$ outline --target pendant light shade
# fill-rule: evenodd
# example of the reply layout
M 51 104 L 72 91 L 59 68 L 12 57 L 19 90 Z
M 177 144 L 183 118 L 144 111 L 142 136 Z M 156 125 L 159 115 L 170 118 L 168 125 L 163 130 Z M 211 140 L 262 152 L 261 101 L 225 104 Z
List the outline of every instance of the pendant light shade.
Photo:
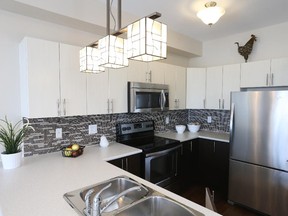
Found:
M 98 49 L 99 49 L 100 59 L 100 66 L 111 68 L 120 68 L 128 66 L 127 52 L 126 43 L 127 45 L 126 39 L 121 38 L 113 35 L 107 35 L 107 36 L 99 40 Z
M 152 61 L 163 59 L 167 58 L 167 27 L 166 25 L 152 19 L 145 17 L 127 26 L 127 41 L 128 45 L 127 50 L 127 54 L 129 59 L 138 60 L 147 62 Z
M 216 23 L 220 18 L 222 16 L 225 14 L 225 10 L 223 8 L 215 6 L 217 5 L 216 2 L 209 2 L 205 4 L 205 6 L 206 8 L 198 12 L 197 15 L 204 23 L 211 26 L 212 25 Z
M 98 65 L 100 64 L 99 52 L 97 48 L 91 47 L 86 46 L 80 50 L 80 72 L 93 73 L 97 73 L 104 72 L 105 70 L 105 68 Z

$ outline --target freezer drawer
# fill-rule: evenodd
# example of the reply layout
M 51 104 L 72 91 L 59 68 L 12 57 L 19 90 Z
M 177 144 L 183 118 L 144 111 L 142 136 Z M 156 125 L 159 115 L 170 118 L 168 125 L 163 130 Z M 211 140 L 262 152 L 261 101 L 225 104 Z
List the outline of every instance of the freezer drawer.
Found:
M 281 216 L 288 215 L 288 173 L 259 166 L 241 162 L 233 160 L 230 160 L 229 177 L 229 184 L 228 199 L 233 202 L 241 204 L 259 211 L 273 216 Z

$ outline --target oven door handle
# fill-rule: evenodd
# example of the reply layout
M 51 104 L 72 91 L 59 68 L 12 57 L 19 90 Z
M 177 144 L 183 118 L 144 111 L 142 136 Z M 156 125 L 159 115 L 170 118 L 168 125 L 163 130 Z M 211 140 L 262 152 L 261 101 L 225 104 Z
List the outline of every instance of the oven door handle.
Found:
M 157 157 L 168 153 L 176 150 L 179 148 L 181 148 L 181 145 L 178 145 L 178 146 L 164 150 L 162 151 L 150 153 L 146 154 L 146 157 Z

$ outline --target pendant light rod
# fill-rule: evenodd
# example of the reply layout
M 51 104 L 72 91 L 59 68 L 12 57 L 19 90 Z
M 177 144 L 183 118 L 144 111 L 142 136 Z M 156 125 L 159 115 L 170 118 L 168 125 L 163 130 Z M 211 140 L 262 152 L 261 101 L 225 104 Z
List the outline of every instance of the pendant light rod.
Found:
M 121 27 L 121 23 L 122 15 L 121 16 L 122 9 L 122 5 L 121 0 L 118 0 L 118 3 L 117 14 L 118 12 L 117 17 L 117 22 L 118 20 L 117 25 L 117 31 L 120 31 Z
M 110 0 L 106 0 L 106 35 L 110 35 L 110 11 L 111 9 L 110 4 Z

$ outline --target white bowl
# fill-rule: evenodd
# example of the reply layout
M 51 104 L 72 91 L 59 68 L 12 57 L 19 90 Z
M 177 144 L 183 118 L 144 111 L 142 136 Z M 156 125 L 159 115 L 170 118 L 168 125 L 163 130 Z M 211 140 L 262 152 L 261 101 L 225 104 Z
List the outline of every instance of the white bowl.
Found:
M 177 133 L 181 134 L 185 131 L 186 127 L 185 125 L 177 125 L 175 126 Z
M 194 133 L 199 131 L 201 125 L 199 124 L 187 124 L 189 131 Z

